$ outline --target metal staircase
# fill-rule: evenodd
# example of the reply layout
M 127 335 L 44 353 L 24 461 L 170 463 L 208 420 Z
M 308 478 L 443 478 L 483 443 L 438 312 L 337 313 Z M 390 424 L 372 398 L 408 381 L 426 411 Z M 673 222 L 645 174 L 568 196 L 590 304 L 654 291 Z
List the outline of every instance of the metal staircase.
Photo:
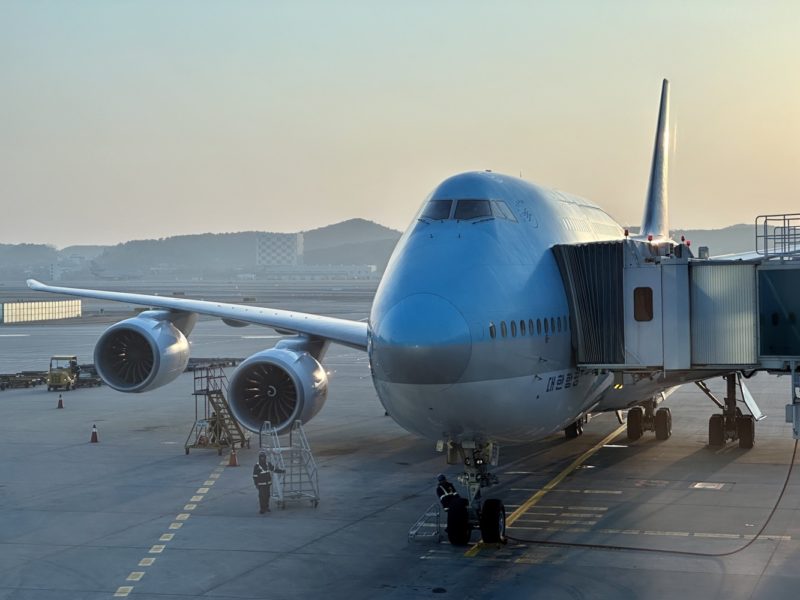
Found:
M 224 448 L 250 448 L 249 437 L 232 415 L 226 397 L 228 382 L 227 377 L 221 365 L 212 364 L 194 369 L 195 421 L 185 443 L 185 451 L 188 455 L 191 448 L 216 449 L 220 455 Z
M 301 422 L 297 419 L 290 430 L 288 446 L 282 446 L 276 429 L 268 422 L 264 422 L 259 434 L 259 446 L 268 452 L 269 461 L 276 467 L 271 493 L 279 508 L 284 508 L 287 500 L 309 500 L 313 507 L 317 507 L 320 501 L 318 475 L 318 469 Z
M 441 523 L 442 508 L 439 499 L 431 504 L 410 529 L 408 533 L 408 541 L 433 540 L 437 542 L 441 542 L 443 538 Z

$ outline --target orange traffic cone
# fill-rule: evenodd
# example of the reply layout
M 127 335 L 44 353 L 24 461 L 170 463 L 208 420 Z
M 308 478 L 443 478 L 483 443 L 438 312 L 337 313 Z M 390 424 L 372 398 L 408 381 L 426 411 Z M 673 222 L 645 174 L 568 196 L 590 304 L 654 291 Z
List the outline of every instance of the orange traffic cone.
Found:
M 64 408 L 62 396 L 63 395 L 59 394 L 57 407 L 58 409 L 62 409 Z
M 90 443 L 97 443 L 99 442 L 97 429 L 96 424 L 93 424 L 91 436 Z
M 230 455 L 228 467 L 237 467 L 239 466 L 237 454 L 235 448 L 232 448 Z

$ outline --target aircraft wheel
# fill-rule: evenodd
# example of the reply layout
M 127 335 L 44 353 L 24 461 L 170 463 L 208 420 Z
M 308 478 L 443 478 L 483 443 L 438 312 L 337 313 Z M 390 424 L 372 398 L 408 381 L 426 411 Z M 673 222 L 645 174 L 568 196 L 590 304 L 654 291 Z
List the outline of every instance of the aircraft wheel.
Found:
M 754 445 L 755 431 L 755 418 L 751 415 L 745 415 L 736 418 L 737 433 L 739 441 L 739 447 L 743 449 L 752 449 Z
M 657 440 L 666 440 L 671 436 L 672 430 L 672 425 L 671 412 L 669 408 L 661 408 L 657 410 L 655 417 L 655 432 Z
M 709 430 L 708 445 L 712 447 L 719 447 L 723 446 L 725 442 L 724 429 L 724 419 L 722 414 L 713 414 L 709 420 Z
M 507 543 L 505 532 L 506 526 L 506 517 L 504 505 L 499 499 L 488 499 L 483 504 L 480 519 L 480 524 L 482 539 L 484 543 Z
M 581 419 L 578 419 L 564 429 L 566 439 L 573 439 L 578 437 L 582 435 L 583 431 L 583 424 Z
M 470 539 L 472 526 L 469 521 L 469 517 L 466 498 L 451 504 L 447 512 L 447 534 L 449 542 L 455 546 L 464 546 L 468 544 Z
M 644 409 L 639 406 L 629 409 L 627 416 L 627 437 L 629 441 L 636 441 L 642 437 L 644 429 Z

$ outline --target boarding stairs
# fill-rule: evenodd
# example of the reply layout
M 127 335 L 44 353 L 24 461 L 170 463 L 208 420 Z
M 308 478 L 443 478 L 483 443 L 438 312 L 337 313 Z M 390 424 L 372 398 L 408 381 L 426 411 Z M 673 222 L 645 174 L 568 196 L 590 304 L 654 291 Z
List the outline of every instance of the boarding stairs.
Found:
M 430 505 L 410 529 L 408 533 L 408 541 L 425 541 L 434 540 L 437 542 L 441 542 L 443 538 L 443 532 L 441 524 L 442 510 L 441 503 L 437 500 Z
M 228 380 L 222 365 L 212 364 L 194 370 L 195 421 L 184 444 L 187 455 L 192 448 L 217 449 L 219 455 L 225 447 L 232 449 L 250 447 L 249 437 L 231 413 L 226 397 L 228 386 Z
M 278 507 L 284 509 L 288 500 L 309 500 L 312 506 L 317 507 L 320 499 L 318 475 L 318 468 L 302 425 L 302 421 L 298 420 L 293 423 L 289 435 L 288 446 L 282 446 L 278 431 L 268 422 L 264 422 L 259 433 L 259 442 L 260 448 L 267 451 L 269 460 L 276 469 L 274 474 L 271 495 L 276 501 Z

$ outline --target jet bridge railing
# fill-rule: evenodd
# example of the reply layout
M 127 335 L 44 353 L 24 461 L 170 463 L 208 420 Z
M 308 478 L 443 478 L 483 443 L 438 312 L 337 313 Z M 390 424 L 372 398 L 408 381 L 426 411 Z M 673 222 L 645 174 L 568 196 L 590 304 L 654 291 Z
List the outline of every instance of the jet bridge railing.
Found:
M 786 258 L 800 255 L 800 212 L 791 214 L 771 215 L 761 215 L 756 218 L 755 234 L 756 252 L 768 259 L 775 258 Z

